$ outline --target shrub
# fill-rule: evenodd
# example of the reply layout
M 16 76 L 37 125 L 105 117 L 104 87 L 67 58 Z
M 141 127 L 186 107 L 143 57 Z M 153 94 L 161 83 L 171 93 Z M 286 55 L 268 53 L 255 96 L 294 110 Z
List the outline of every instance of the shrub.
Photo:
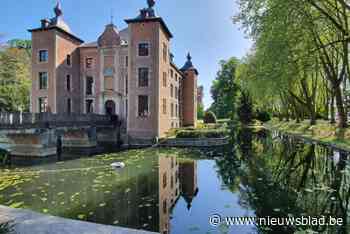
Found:
M 227 136 L 228 133 L 227 130 L 221 129 L 210 129 L 208 130 L 182 130 L 177 133 L 176 137 L 179 138 L 223 138 L 223 137 Z
M 262 122 L 267 122 L 271 120 L 271 117 L 269 113 L 265 111 L 260 111 L 258 110 L 256 114 L 256 119 Z
M 217 123 L 217 119 L 215 115 L 212 111 L 207 111 L 204 116 L 204 123 L 207 124 L 213 124 Z
M 244 91 L 242 91 L 239 101 L 238 108 L 238 116 L 240 121 L 244 124 L 248 124 L 252 123 L 253 117 L 253 103 L 249 93 Z

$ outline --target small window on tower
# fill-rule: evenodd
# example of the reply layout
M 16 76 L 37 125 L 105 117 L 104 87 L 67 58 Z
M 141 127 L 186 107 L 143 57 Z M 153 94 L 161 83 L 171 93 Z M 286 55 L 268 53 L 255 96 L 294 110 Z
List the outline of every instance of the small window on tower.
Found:
M 138 55 L 141 56 L 149 56 L 149 51 L 150 47 L 149 43 L 140 43 L 139 46 L 138 51 Z
M 39 75 L 39 88 L 40 90 L 44 90 L 48 88 L 48 73 L 46 72 L 40 72 Z
M 66 89 L 69 93 L 71 90 L 71 77 L 72 76 L 68 75 L 66 77 Z
M 48 60 L 48 50 L 40 50 L 39 53 L 39 62 L 47 62 Z
M 163 87 L 167 87 L 167 73 L 165 72 L 163 72 Z
M 68 66 L 71 66 L 72 62 L 71 64 L 71 55 L 67 55 L 66 62 Z
M 148 97 L 149 96 L 144 95 L 141 95 L 139 96 L 138 97 L 138 116 L 141 117 L 147 117 L 149 114 Z
M 167 61 L 168 53 L 168 49 L 166 43 L 163 43 L 163 58 L 166 63 Z
M 167 103 L 165 98 L 162 100 L 162 104 L 163 114 L 167 114 Z
M 139 87 L 148 87 L 149 81 L 149 69 L 147 68 L 139 68 L 139 75 L 138 73 L 139 79 Z
M 68 114 L 72 113 L 72 101 L 69 97 L 67 100 L 67 112 Z
M 175 104 L 171 103 L 171 117 L 174 117 L 174 105 Z

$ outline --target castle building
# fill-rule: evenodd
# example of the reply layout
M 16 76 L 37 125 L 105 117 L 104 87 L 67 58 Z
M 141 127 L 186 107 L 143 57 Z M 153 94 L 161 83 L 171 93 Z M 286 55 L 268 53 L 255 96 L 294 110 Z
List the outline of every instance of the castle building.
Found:
M 192 63 L 190 54 L 188 54 L 186 63 L 182 68 L 178 68 L 173 61 L 173 56 L 170 51 L 172 34 L 163 19 L 155 14 L 154 5 L 154 0 L 148 0 L 148 7 L 140 10 L 140 14 L 136 18 L 126 19 L 128 27 L 119 31 L 113 23 L 108 24 L 96 42 L 86 43 L 74 34 L 63 18 L 63 13 L 60 2 L 54 9 L 55 15 L 52 19 L 41 19 L 41 27 L 29 30 L 32 34 L 32 78 L 31 111 L 35 113 L 46 112 L 72 114 L 76 113 L 117 115 L 126 127 L 127 135 L 131 137 L 146 138 L 162 137 L 169 129 L 184 126 L 192 126 L 196 124 L 197 118 L 197 84 L 198 72 Z

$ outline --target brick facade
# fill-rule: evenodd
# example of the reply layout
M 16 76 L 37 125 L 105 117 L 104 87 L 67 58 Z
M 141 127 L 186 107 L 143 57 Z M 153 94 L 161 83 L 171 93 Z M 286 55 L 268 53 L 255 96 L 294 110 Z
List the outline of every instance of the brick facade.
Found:
M 64 21 L 61 8 L 59 4 L 55 7 L 55 18 L 42 20 L 41 28 L 29 30 L 32 34 L 33 47 L 32 68 L 32 78 L 33 82 L 31 100 L 32 113 L 47 111 L 55 113 L 84 113 L 117 114 L 127 127 L 127 132 L 130 137 L 141 138 L 148 138 L 163 137 L 169 129 L 196 124 L 197 80 L 198 71 L 193 67 L 190 57 L 182 69 L 178 69 L 174 63 L 170 52 L 172 35 L 162 18 L 155 15 L 153 6 L 140 10 L 140 15 L 135 18 L 125 20 L 129 27 L 119 31 L 113 23 L 107 25 L 104 31 L 96 42 L 86 43 L 71 33 L 70 29 Z

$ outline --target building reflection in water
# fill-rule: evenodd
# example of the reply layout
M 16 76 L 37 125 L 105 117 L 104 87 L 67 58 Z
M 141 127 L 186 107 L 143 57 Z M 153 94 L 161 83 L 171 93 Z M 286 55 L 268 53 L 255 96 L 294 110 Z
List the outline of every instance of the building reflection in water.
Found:
M 190 209 L 192 202 L 194 198 L 198 192 L 197 181 L 197 161 L 188 159 L 179 161 L 176 156 L 168 156 L 166 157 L 159 157 L 159 217 L 159 229 L 160 233 L 165 234 L 170 233 L 170 221 L 172 208 L 175 206 L 181 195 L 187 203 L 187 208 Z

